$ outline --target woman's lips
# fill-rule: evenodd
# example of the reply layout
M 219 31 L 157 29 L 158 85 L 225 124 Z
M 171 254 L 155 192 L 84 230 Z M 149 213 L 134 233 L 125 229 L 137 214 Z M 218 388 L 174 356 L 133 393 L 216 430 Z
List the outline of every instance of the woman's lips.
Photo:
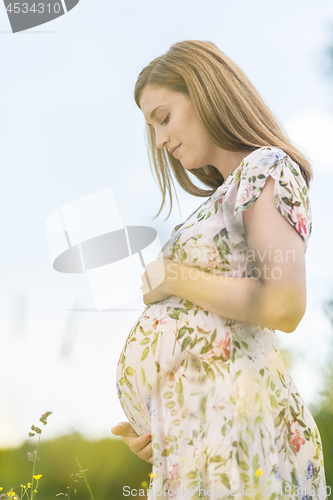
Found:
M 181 146 L 180 144 L 174 151 L 173 153 L 172 153 L 175 158 L 177 157 L 179 150 Z

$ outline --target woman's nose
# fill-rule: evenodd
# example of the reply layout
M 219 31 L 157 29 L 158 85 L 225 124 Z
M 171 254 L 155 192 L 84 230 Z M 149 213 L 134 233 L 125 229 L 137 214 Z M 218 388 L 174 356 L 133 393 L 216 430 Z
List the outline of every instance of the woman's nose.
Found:
M 160 149 L 164 148 L 169 139 L 167 134 L 162 130 L 163 131 L 156 132 L 156 147 Z

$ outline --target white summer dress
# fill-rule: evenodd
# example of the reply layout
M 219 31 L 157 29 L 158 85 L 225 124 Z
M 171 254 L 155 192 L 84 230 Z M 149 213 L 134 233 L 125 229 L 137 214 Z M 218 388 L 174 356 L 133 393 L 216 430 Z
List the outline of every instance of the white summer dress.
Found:
M 147 306 L 131 330 L 119 359 L 117 370 L 117 388 L 120 401 L 127 418 L 138 434 L 152 431 L 153 464 L 148 499 L 152 500 L 164 498 L 255 499 L 310 500 L 327 498 L 321 438 L 315 422 L 284 365 L 278 349 L 274 330 L 222 317 L 177 296 L 172 296 L 167 299 Z M 258 198 L 269 176 L 275 180 L 274 202 L 281 215 L 292 225 L 302 238 L 305 251 L 311 231 L 311 210 L 307 187 L 298 165 L 283 151 L 274 147 L 262 147 L 249 154 L 212 196 L 172 232 L 170 239 L 156 258 L 166 258 L 211 273 L 230 276 L 250 276 L 252 261 L 246 257 L 248 249 L 242 214 Z

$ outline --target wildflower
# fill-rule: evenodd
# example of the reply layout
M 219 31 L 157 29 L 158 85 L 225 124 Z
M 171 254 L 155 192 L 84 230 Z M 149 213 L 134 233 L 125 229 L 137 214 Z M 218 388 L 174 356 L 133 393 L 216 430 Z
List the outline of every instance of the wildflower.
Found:
M 28 460 L 34 462 L 32 461 L 39 460 L 39 458 L 37 454 L 37 453 L 36 449 L 33 453 L 29 452 L 27 453 L 28 459 Z
M 259 477 L 260 476 L 263 474 L 263 470 L 259 468 L 256 470 L 255 476 Z
M 154 473 L 149 473 L 148 476 L 152 478 L 154 478 L 158 476 L 158 474 Z
M 28 489 L 31 488 L 31 483 L 28 483 L 27 486 Z
M 33 478 L 38 481 L 42 476 L 41 474 L 37 475 L 34 475 Z
M 3 489 L 3 487 L 0 487 L 0 491 L 4 490 Z

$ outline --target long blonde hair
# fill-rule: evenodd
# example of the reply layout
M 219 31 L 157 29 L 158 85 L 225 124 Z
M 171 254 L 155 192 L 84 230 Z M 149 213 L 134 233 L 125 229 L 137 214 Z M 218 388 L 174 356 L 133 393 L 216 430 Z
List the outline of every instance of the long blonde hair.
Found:
M 135 87 L 134 95 L 136 103 L 140 109 L 140 95 L 145 86 L 152 85 L 183 93 L 190 98 L 200 120 L 211 140 L 217 145 L 225 150 L 251 152 L 264 146 L 274 146 L 283 150 L 297 163 L 308 187 L 312 176 L 311 165 L 307 159 L 291 142 L 282 130 L 281 126 L 244 72 L 210 41 L 187 40 L 173 44 L 165 54 L 156 58 L 140 72 Z M 178 160 L 165 149 L 157 149 L 154 128 L 147 125 L 146 132 L 150 164 L 162 194 L 162 203 L 155 219 L 159 215 L 165 203 L 166 194 L 168 191 L 170 202 L 169 218 L 172 207 L 172 187 L 174 187 L 171 171 L 182 188 L 187 192 L 195 196 L 204 197 L 211 196 L 224 181 L 222 174 L 212 165 L 188 170 L 210 189 L 205 190 L 192 183 L 187 171 Z

